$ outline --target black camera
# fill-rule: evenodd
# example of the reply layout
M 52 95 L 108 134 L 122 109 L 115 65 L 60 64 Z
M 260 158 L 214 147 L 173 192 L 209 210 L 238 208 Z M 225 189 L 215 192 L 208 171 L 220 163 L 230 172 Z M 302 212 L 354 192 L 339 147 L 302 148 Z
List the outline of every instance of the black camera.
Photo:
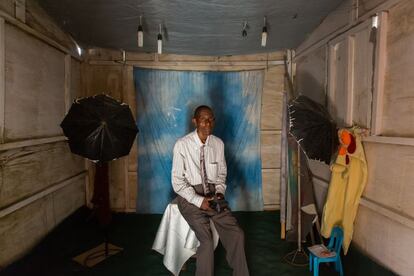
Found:
M 224 198 L 222 199 L 220 199 L 216 196 L 218 195 L 214 195 L 213 199 L 209 201 L 210 207 L 218 213 L 220 213 L 225 210 L 229 210 L 228 203 Z

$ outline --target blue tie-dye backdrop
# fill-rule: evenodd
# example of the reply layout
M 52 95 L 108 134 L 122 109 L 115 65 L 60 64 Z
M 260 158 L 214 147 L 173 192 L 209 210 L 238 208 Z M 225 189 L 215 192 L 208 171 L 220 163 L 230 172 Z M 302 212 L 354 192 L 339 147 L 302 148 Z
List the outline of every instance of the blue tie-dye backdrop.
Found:
M 172 150 L 176 140 L 193 130 L 191 120 L 195 107 L 202 105 L 208 105 L 213 108 L 216 119 L 214 134 L 222 139 L 225 144 L 225 152 L 228 169 L 226 197 L 230 204 L 232 210 L 254 211 L 263 209 L 261 171 L 260 146 L 260 122 L 261 98 L 263 83 L 263 71 L 218 72 L 169 71 L 134 68 L 134 77 L 137 94 L 137 124 L 139 129 L 138 140 L 138 184 L 137 211 L 141 213 L 163 213 L 166 206 L 175 196 L 171 183 Z

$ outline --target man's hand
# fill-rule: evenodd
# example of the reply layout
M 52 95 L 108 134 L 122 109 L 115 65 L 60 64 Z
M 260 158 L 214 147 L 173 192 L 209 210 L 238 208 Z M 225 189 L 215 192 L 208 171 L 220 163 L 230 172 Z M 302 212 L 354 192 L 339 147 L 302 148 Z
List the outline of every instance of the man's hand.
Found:
M 212 211 L 214 210 L 210 208 L 210 202 L 212 199 L 213 198 L 204 197 L 203 201 L 200 207 L 201 210 L 208 211 Z

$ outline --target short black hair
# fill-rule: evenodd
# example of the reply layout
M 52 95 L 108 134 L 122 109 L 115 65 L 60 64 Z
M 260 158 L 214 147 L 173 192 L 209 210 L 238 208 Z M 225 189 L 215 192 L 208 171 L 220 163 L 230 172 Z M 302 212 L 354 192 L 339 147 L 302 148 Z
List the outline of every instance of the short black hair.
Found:
M 199 106 L 195 109 L 193 118 L 197 118 L 202 110 L 211 110 L 209 111 L 213 112 L 212 108 L 206 105 L 201 105 Z

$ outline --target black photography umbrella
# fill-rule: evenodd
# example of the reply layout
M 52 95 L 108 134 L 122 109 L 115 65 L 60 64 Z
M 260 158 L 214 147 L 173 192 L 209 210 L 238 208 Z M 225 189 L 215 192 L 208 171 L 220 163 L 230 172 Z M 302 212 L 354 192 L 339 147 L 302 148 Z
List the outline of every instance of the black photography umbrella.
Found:
M 92 249 L 86 256 L 82 263 L 88 266 L 88 262 L 92 259 L 101 258 L 100 261 L 109 256 L 110 250 L 108 247 L 108 226 L 111 220 L 111 216 L 109 202 L 109 193 L 108 166 L 107 162 L 129 154 L 131 148 L 136 136 L 138 130 L 129 106 L 103 94 L 91 97 L 76 99 L 73 103 L 68 113 L 61 124 L 64 133 L 68 140 L 69 145 L 72 152 L 96 162 L 96 170 L 94 186 L 94 193 L 92 201 L 99 223 L 105 232 L 104 254 L 99 250 Z M 114 251 L 118 252 L 119 248 Z M 93 264 L 97 264 L 96 260 Z
M 328 112 L 324 107 L 305 96 L 300 95 L 289 104 L 290 133 L 293 135 L 307 156 L 308 158 L 322 161 L 329 165 L 332 157 L 338 147 L 338 137 L 336 124 Z
M 74 101 L 68 113 L 61 124 L 65 136 L 69 138 L 69 145 L 72 152 L 94 161 L 106 162 L 123 156 L 128 155 L 138 130 L 131 112 L 128 105 L 122 103 L 104 94 L 101 94 L 96 96 L 78 99 Z

